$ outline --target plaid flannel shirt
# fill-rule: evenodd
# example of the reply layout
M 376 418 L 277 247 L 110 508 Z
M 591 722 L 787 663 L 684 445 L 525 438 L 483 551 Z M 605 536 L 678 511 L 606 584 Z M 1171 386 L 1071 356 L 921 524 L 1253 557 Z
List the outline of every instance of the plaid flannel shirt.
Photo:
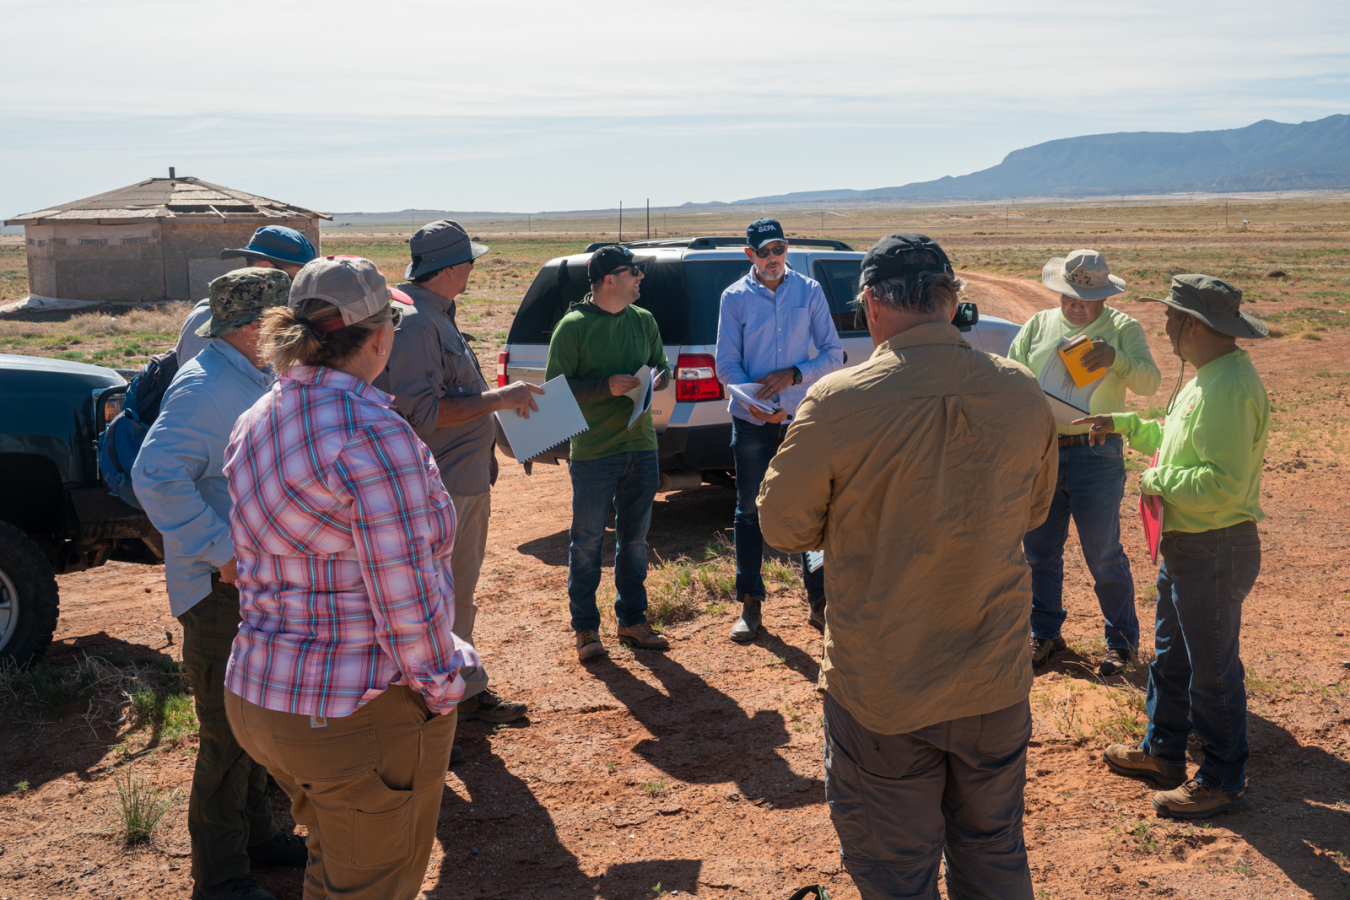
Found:
M 405 684 L 422 693 L 430 710 L 447 714 L 465 693 L 460 668 L 480 664 L 473 647 L 452 634 L 455 604 L 450 562 L 455 527 L 454 510 L 430 451 L 390 406 L 392 397 L 351 376 L 326 367 L 294 367 L 238 420 L 226 450 L 224 467 L 232 499 L 231 532 L 236 551 L 242 620 L 225 675 L 228 690 L 264 708 L 297 714 L 346 717 L 393 684 Z

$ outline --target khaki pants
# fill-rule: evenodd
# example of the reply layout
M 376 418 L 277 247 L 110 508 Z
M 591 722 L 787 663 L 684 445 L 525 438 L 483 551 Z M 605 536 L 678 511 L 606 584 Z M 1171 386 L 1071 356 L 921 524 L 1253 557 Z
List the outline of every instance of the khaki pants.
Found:
M 191 681 L 199 727 L 199 745 L 194 767 L 188 813 L 192 879 L 203 889 L 250 873 L 250 861 L 246 848 L 271 840 L 278 832 L 267 793 L 267 770 L 252 759 L 237 742 L 226 717 L 224 678 L 233 640 L 241 623 L 238 589 L 212 575 L 212 592 L 177 618 L 184 630 L 183 663 Z
M 265 709 L 226 691 L 226 710 L 238 742 L 268 770 L 291 798 L 293 818 L 308 829 L 309 864 L 305 874 L 304 900 L 337 897 L 347 900 L 410 900 L 419 894 L 430 856 L 458 714 L 430 714 L 420 694 L 404 686 L 391 687 L 349 716 L 324 720 Z
M 475 599 L 476 588 L 485 556 L 490 514 L 490 490 L 476 495 L 450 495 L 456 514 L 456 531 L 451 563 L 455 592 L 455 623 L 452 630 L 459 637 L 471 643 L 478 609 Z M 465 667 L 462 674 L 467 684 L 464 700 L 479 693 L 487 686 L 488 678 L 485 667 Z

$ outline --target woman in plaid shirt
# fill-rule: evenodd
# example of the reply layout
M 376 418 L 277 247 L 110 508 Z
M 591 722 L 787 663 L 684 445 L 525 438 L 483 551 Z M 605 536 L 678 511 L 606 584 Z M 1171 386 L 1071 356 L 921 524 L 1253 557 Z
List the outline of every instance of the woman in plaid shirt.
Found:
M 242 620 L 226 673 L 227 715 L 242 748 L 267 768 L 291 798 L 294 819 L 309 830 L 305 897 L 411 898 L 417 895 L 427 866 L 456 724 L 456 705 L 466 691 L 460 669 L 480 663 L 472 646 L 453 635 L 454 591 L 450 565 L 455 523 L 453 507 L 429 450 L 370 382 L 384 369 L 400 315 L 382 275 L 367 259 L 329 256 L 306 265 L 294 279 L 287 308 L 274 308 L 263 318 L 261 347 L 281 378 L 236 424 L 224 460 L 232 500 L 231 533 L 237 552 Z

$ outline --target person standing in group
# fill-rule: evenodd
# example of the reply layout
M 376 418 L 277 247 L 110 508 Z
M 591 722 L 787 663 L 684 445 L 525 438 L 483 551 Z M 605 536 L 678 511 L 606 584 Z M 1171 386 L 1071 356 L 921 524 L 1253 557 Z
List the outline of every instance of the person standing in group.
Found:
M 624 643 L 644 649 L 666 649 L 669 642 L 646 623 L 647 538 L 659 476 L 656 434 L 649 409 L 629 428 L 634 403 L 624 394 L 640 385 L 634 374 L 647 365 L 653 370 L 653 393 L 664 389 L 671 375 L 657 324 L 651 312 L 636 306 L 644 273 L 630 250 L 611 244 L 595 251 L 587 265 L 591 292 L 565 314 L 553 331 L 548 352 L 545 380 L 564 374 L 590 428 L 570 440 L 569 471 L 573 491 L 568 580 L 569 605 L 579 661 L 607 656 L 601 637 L 596 595 L 601 576 L 601 548 L 611 507 L 616 511 L 615 569 L 617 636 Z
M 266 900 L 272 896 L 254 883 L 249 871 L 271 865 L 305 866 L 307 856 L 302 838 L 281 832 L 273 817 L 267 790 L 267 772 L 242 749 L 233 734 L 225 714 L 225 670 L 240 620 L 235 554 L 229 526 L 230 502 L 223 467 L 226 446 L 237 418 L 261 398 L 272 380 L 258 352 L 259 320 L 267 308 L 286 304 L 291 279 L 282 271 L 251 267 L 231 271 L 210 283 L 210 317 L 200 328 L 207 347 L 181 368 L 163 396 L 160 413 L 149 430 L 132 467 L 132 485 L 141 504 L 164 540 L 166 585 L 172 613 L 183 626 L 182 660 L 192 685 L 199 728 L 188 814 L 194 900 Z
M 809 390 L 764 480 L 758 504 L 765 540 L 786 553 L 824 548 L 829 602 L 819 686 L 824 691 L 826 796 L 846 867 L 864 900 L 898 897 L 936 897 L 939 865 L 946 858 L 947 897 L 1031 900 L 1032 890 L 1022 826 L 1032 671 L 1025 654 L 1032 577 L 1022 552 L 1022 536 L 1045 519 L 1054 489 L 1058 457 L 1053 419 L 1037 381 L 1022 365 L 973 349 L 951 323 L 961 287 L 941 246 L 924 235 L 897 232 L 878 241 L 863 258 L 858 306 L 877 349 L 858 367 L 826 376 Z
M 292 279 L 302 266 L 316 258 L 317 253 L 311 242 L 299 231 L 283 226 L 268 225 L 257 229 L 246 247 L 235 249 L 226 248 L 220 251 L 219 259 L 244 258 L 251 267 L 279 269 Z M 211 315 L 209 298 L 198 303 L 190 312 L 183 325 L 175 348 L 178 366 L 182 367 L 206 347 L 210 339 L 200 334 L 199 329 Z
M 452 632 L 456 607 L 450 553 L 455 539 L 455 512 L 432 453 L 371 382 L 384 367 L 401 316 L 376 265 L 363 258 L 321 258 L 304 267 L 293 282 L 288 308 L 268 310 L 261 327 L 261 353 L 279 375 L 278 382 L 239 419 L 225 454 L 242 617 L 226 674 L 226 712 L 239 744 L 268 769 L 292 800 L 292 815 L 309 833 L 304 896 L 372 900 L 409 900 L 419 895 L 434 839 L 456 724 L 456 705 L 467 690 L 463 670 L 480 665 L 476 651 Z
M 732 445 L 736 471 L 737 504 L 734 521 L 736 565 L 736 593 L 743 609 L 729 636 L 736 642 L 752 642 L 761 625 L 765 586 L 762 575 L 763 541 L 756 501 L 768 464 L 781 445 L 789 423 L 810 385 L 843 366 L 843 349 L 821 286 L 815 281 L 790 269 L 786 263 L 787 240 L 778 221 L 763 217 L 748 225 L 746 254 L 752 264 L 750 272 L 724 290 L 720 303 L 716 359 L 717 377 L 725 384 L 759 384 L 756 397 L 778 407 L 771 415 L 732 398 L 728 404 L 732 417 Z M 823 631 L 826 600 L 824 569 L 811 570 L 803 556 L 802 569 L 812 624 Z
M 1024 549 L 1032 570 L 1031 660 L 1038 669 L 1067 646 L 1060 632 L 1066 616 L 1063 599 L 1064 550 L 1072 517 L 1104 619 L 1105 653 L 1098 670 L 1103 677 L 1121 673 L 1136 655 L 1139 639 L 1134 584 L 1128 558 L 1121 544 L 1119 515 L 1126 479 L 1123 445 L 1118 435 L 1103 442 L 1089 443 L 1085 427 L 1058 424 L 1059 468 L 1055 497 L 1045 523 L 1025 535 Z M 1090 413 L 1103 414 L 1126 410 L 1126 389 L 1145 397 L 1156 394 L 1161 378 L 1139 321 L 1105 304 L 1107 298 L 1124 292 L 1126 282 L 1110 273 L 1106 259 L 1095 250 L 1082 249 L 1049 261 L 1042 271 L 1043 284 L 1058 295 L 1059 307 L 1035 313 L 1014 338 L 1007 355 L 1039 375 L 1064 338 L 1083 334 L 1091 338 L 1092 348 L 1082 361 L 1091 370 L 1107 370 L 1090 401 Z
M 1139 748 L 1114 743 L 1103 752 L 1106 764 L 1116 773 L 1148 779 L 1164 789 L 1153 797 L 1153 809 L 1165 816 L 1194 820 L 1247 807 L 1245 766 L 1248 756 L 1245 672 L 1240 656 L 1241 607 L 1260 571 L 1261 544 L 1256 523 L 1265 518 L 1258 499 L 1270 418 L 1269 398 L 1248 353 L 1237 346 L 1237 338 L 1265 338 L 1269 328 L 1240 310 L 1242 291 L 1225 281 L 1202 274 L 1174 276 L 1167 299 L 1140 298 L 1167 305 L 1166 333 L 1176 356 L 1196 367 L 1196 374 L 1168 405 L 1165 424 L 1143 420 L 1132 412 L 1078 419 L 1093 439 L 1123 434 L 1133 449 L 1159 457 L 1141 476 L 1141 492 L 1162 499 L 1162 529 L 1155 632 L 1155 660 L 1150 666 L 1146 702 L 1149 727 Z M 1193 730 L 1204 758 L 1193 778 L 1187 778 L 1186 751 Z
M 456 600 L 455 631 L 460 638 L 472 642 L 478 608 L 474 597 L 486 551 L 491 505 L 490 489 L 496 477 L 494 412 L 510 408 L 522 414 L 538 409 L 531 395 L 543 390 L 523 382 L 489 390 L 474 351 L 456 323 L 457 297 L 465 292 L 477 258 L 487 252 L 489 247 L 473 242 L 457 222 L 442 220 L 423 226 L 409 240 L 412 259 L 403 276 L 411 281 L 398 287 L 411 299 L 413 307 L 404 317 L 385 370 L 375 379 L 374 386 L 395 396 L 395 405 L 433 452 L 456 511 L 458 527 L 452 558 Z M 471 689 L 459 709 L 460 720 L 502 724 L 518 720 L 528 712 L 526 703 L 502 698 L 488 687 L 486 671 L 464 673 Z M 456 746 L 455 763 L 463 754 Z

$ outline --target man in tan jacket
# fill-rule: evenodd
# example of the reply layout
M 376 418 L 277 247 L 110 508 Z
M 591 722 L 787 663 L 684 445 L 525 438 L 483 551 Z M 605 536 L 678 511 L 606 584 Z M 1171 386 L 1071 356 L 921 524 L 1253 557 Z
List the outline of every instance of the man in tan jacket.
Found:
M 1032 669 L 1025 650 L 1031 602 L 1030 572 L 1022 551 L 1022 536 L 1045 519 L 1055 485 L 1058 456 L 1055 422 L 1035 378 L 1022 365 L 972 349 L 951 323 L 961 283 L 939 245 L 923 235 L 899 233 L 880 240 L 864 257 L 859 303 L 877 350 L 866 363 L 825 377 L 811 388 L 769 469 L 759 496 L 760 523 L 767 543 L 788 553 L 824 548 L 828 609 L 820 686 L 825 693 L 826 791 L 846 866 L 864 899 L 935 895 L 939 863 L 946 851 L 948 897 L 1029 900 L 1033 895 L 1021 825 Z

